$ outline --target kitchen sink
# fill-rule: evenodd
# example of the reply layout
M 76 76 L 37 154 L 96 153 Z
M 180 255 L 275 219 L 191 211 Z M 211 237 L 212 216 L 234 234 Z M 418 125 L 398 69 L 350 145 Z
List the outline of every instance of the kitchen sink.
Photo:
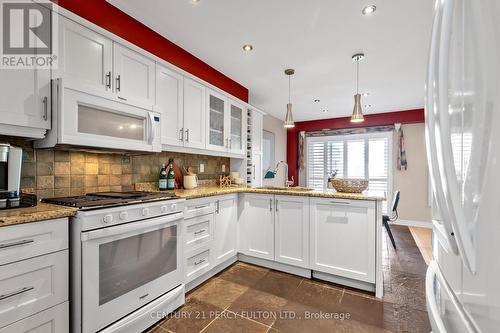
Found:
M 311 191 L 314 189 L 310 188 L 298 186 L 292 187 L 287 187 L 269 186 L 264 186 L 262 187 L 257 187 L 257 189 L 270 190 L 289 191 Z

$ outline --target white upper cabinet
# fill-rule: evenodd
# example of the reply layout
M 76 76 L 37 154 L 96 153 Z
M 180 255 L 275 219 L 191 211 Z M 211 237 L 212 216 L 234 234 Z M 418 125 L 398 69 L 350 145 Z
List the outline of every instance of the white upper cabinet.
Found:
M 213 251 L 215 263 L 216 265 L 223 262 L 237 254 L 237 248 L 236 244 L 237 236 L 236 225 L 238 218 L 237 213 L 238 199 L 238 195 L 231 195 L 229 196 L 221 196 L 216 202 L 215 222 L 214 245 L 214 251 Z
M 375 256 L 376 252 L 375 243 L 376 222 L 375 215 L 375 202 L 371 201 L 310 198 L 310 222 L 311 226 L 310 251 L 311 269 L 344 277 L 371 283 L 375 283 Z
M 43 137 L 46 129 L 50 129 L 51 125 L 50 73 L 50 69 L 0 69 L 0 123 L 12 126 L 0 126 L 2 134 L 11 135 L 31 136 L 39 138 Z M 35 131 L 31 134 L 21 131 L 17 126 L 35 129 L 40 129 L 40 131 Z
M 230 100 L 229 104 L 228 121 L 228 129 L 229 149 L 231 153 L 245 155 L 246 147 L 246 108 L 234 101 Z
M 169 145 L 182 146 L 184 137 L 183 126 L 183 87 L 183 76 L 157 63 L 156 66 L 156 97 L 155 110 L 161 113 L 162 117 L 162 131 L 161 129 L 162 144 Z
M 229 140 L 227 130 L 228 102 L 225 96 L 212 90 L 207 90 L 207 115 L 208 115 L 206 136 L 207 138 L 207 149 L 219 151 L 228 151 L 229 145 Z
M 63 78 L 66 84 L 78 90 L 90 92 L 112 92 L 112 65 L 113 59 L 112 55 L 113 49 L 113 44 L 111 40 L 83 26 L 61 16 L 59 16 L 59 37 L 58 41 L 59 45 L 58 69 L 54 72 L 54 78 Z
M 205 143 L 206 113 L 205 100 L 206 88 L 200 83 L 185 77 L 184 80 L 184 133 L 184 146 L 187 147 L 205 149 L 206 147 Z
M 113 43 L 114 72 L 114 81 L 115 91 L 119 99 L 128 103 L 148 109 L 152 109 L 155 103 L 155 63 L 150 59 L 138 53 L 116 43 Z
M 251 256 L 269 260 L 274 260 L 274 234 L 275 230 L 274 225 L 274 195 L 252 194 L 245 194 L 242 198 L 244 206 L 242 211 L 239 235 L 241 251 L 245 254 Z
M 275 261 L 305 268 L 309 268 L 309 197 L 295 196 L 289 196 L 275 195 Z

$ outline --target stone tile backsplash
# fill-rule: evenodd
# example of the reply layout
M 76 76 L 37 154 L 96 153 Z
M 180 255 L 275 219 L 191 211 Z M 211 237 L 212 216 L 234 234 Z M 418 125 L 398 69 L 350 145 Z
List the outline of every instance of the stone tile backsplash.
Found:
M 0 142 L 6 142 L 23 148 L 23 160 L 21 176 L 21 189 L 26 192 L 37 194 L 38 198 L 77 195 L 94 192 L 117 191 L 127 191 L 134 190 L 135 183 L 158 182 L 159 171 L 162 163 L 168 164 L 169 158 L 174 158 L 175 163 L 181 168 L 191 166 L 193 167 L 193 172 L 197 173 L 200 180 L 218 179 L 222 172 L 222 164 L 229 171 L 230 158 L 179 153 L 164 152 L 153 154 L 135 155 L 108 153 L 92 153 L 81 151 L 55 150 L 49 149 L 32 149 L 31 142 L 16 138 L 4 137 L 0 136 Z M 201 162 L 205 165 L 203 174 L 198 172 Z

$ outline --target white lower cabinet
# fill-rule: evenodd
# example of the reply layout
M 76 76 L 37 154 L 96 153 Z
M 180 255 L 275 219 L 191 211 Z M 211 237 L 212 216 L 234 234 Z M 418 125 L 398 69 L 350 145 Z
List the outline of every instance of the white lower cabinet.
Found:
M 375 283 L 375 262 L 376 256 L 375 237 L 376 230 L 375 205 L 374 201 L 310 198 L 310 218 L 311 230 L 310 247 L 310 267 L 314 270 L 339 276 L 371 283 Z
M 270 260 L 274 260 L 274 245 L 275 241 L 274 236 L 275 229 L 274 224 L 274 195 L 260 194 L 245 194 L 242 196 L 243 204 L 243 210 L 240 216 L 241 221 L 240 226 L 240 248 L 243 254 L 259 258 Z
M 305 268 L 309 268 L 309 198 L 300 196 L 291 196 L 275 195 L 275 215 L 274 232 L 275 240 L 274 244 L 275 250 L 274 260 L 283 263 Z
M 215 265 L 222 263 L 226 260 L 236 255 L 237 253 L 237 230 L 236 232 L 238 213 L 237 215 L 238 203 L 238 195 L 230 195 L 228 196 L 224 196 L 217 198 L 216 203 L 214 238 L 213 253 Z
M 206 245 L 196 250 L 187 252 L 185 254 L 185 270 L 186 284 L 192 281 L 203 274 L 209 271 L 213 266 L 211 245 Z
M 24 319 L 2 328 L 0 328 L 0 333 L 65 333 L 69 332 L 69 302 L 65 302 L 40 312 L 30 317 Z
M 64 333 L 69 331 L 68 299 L 69 285 L 69 262 L 67 226 L 68 222 L 66 218 L 0 228 L 0 290 L 0 333 L 10 333 L 39 332 Z

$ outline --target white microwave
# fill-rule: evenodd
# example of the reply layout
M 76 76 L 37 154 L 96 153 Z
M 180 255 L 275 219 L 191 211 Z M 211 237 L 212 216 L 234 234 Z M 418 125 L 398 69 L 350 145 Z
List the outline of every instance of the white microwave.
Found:
M 64 85 L 63 79 L 59 78 L 52 81 L 52 128 L 47 134 L 46 138 L 35 142 L 35 148 L 48 148 L 65 145 L 135 151 L 161 152 L 161 117 L 160 113 L 134 106 L 107 98 L 106 96 L 95 93 L 82 92 L 69 86 Z

